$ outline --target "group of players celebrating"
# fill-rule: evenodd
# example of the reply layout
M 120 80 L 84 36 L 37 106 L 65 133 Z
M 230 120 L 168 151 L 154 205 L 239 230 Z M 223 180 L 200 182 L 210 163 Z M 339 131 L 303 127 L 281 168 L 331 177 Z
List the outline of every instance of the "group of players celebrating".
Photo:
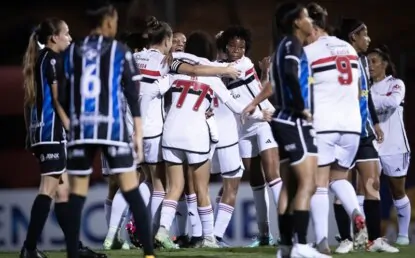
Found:
M 88 255 L 94 257 L 104 256 L 79 245 L 79 232 L 82 209 L 87 195 L 93 159 L 98 152 L 102 154 L 103 172 L 110 180 L 105 212 L 109 230 L 103 245 L 104 249 L 131 248 L 127 238 L 122 233 L 127 223 L 134 244 L 142 246 L 145 258 L 154 257 L 154 243 L 166 249 L 186 247 L 228 247 L 223 238 L 233 213 L 240 180 L 244 171 L 249 174 L 257 215 L 258 235 L 251 247 L 275 244 L 269 228 L 269 199 L 267 185 L 278 210 L 279 237 L 277 257 L 331 257 L 328 242 L 329 189 L 336 195 L 334 209 L 340 236 L 336 253 L 348 253 L 357 247 L 373 252 L 400 252 L 381 237 L 380 228 L 379 164 L 389 181 L 395 206 L 398 212 L 399 234 L 396 244 L 409 245 L 408 231 L 411 207 L 404 188 L 410 153 L 402 118 L 405 84 L 394 76 L 394 67 L 386 47 L 367 50 L 370 42 L 367 25 L 356 19 L 344 19 L 335 37 L 331 35 L 327 21 L 327 10 L 314 2 L 306 6 L 296 3 L 281 3 L 273 17 L 275 53 L 261 62 L 261 79 L 257 75 L 253 63 L 246 55 L 252 46 L 249 30 L 242 27 L 231 27 L 216 35 L 216 45 L 207 33 L 200 31 L 191 32 L 187 38 L 181 33 L 174 33 L 169 25 L 153 17 L 147 18 L 147 27 L 140 40 L 125 39 L 130 48 L 116 40 L 118 16 L 116 9 L 108 3 L 92 1 L 86 13 L 92 33 L 72 44 L 67 23 L 59 19 L 45 19 L 31 35 L 24 61 L 25 113 L 28 146 L 39 161 L 42 173 L 40 191 L 33 204 L 27 236 L 20 258 L 46 257 L 36 246 L 54 198 L 57 217 L 65 237 L 68 257 L 75 258 Z M 221 174 L 223 186 L 213 208 L 209 195 L 210 174 Z M 308 244 L 306 237 L 310 215 L 315 233 L 315 245 Z M 358 172 L 358 185 L 356 191 L 348 180 L 350 170 Z M 177 223 L 176 240 L 170 237 L 174 218 Z M 191 235 L 186 228 L 188 219 L 191 225 Z

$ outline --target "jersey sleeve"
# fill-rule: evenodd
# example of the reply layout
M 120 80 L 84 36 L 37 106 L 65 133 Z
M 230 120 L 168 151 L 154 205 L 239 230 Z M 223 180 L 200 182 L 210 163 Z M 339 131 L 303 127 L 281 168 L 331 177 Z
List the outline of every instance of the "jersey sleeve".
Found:
M 386 95 L 372 94 L 373 103 L 374 103 L 376 110 L 383 110 L 392 109 L 397 107 L 403 102 L 405 95 L 405 86 L 402 80 L 396 79 L 398 80 L 394 80 L 389 84 L 393 87 L 389 87 L 389 90 Z
M 224 103 L 228 102 L 232 97 L 230 92 L 226 87 L 220 78 L 216 77 L 213 77 L 212 76 L 210 85 L 216 96 Z
M 289 39 L 284 42 L 284 46 L 280 46 L 283 48 L 282 55 L 282 60 L 284 68 L 284 74 L 282 74 L 287 87 L 289 87 L 292 97 L 293 105 L 295 110 L 299 111 L 303 111 L 305 107 L 304 100 L 301 91 L 301 87 L 298 76 L 298 72 L 302 50 L 302 45 L 298 40 L 294 39 Z M 278 60 L 277 58 L 273 60 Z
M 139 71 L 135 62 L 134 62 L 132 54 L 130 50 L 126 50 L 124 57 L 124 66 L 122 78 L 124 87 L 124 94 L 131 111 L 133 117 L 140 117 L 140 110 L 138 102 L 138 94 L 140 86 L 139 81 L 141 78 Z

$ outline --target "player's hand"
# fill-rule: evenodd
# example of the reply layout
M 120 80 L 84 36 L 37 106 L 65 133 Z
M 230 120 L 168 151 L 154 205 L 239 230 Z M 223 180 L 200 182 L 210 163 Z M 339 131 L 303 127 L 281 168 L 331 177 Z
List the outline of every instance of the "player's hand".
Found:
M 384 140 L 384 134 L 379 124 L 378 124 L 374 125 L 374 126 L 376 137 L 376 139 L 379 144 L 383 142 Z
M 133 141 L 135 145 L 136 153 L 137 157 L 137 161 L 139 164 L 143 162 L 144 158 L 143 149 L 143 140 L 141 136 L 142 135 L 134 135 L 133 138 L 134 139 Z
M 162 64 L 166 65 L 170 67 L 170 66 L 173 61 L 173 57 L 172 53 L 170 53 L 166 55 L 165 56 L 162 61 Z
M 208 119 L 214 115 L 213 109 L 209 108 L 206 112 L 205 114 L 206 118 L 207 119 Z
M 251 104 L 250 104 L 244 108 L 241 115 L 241 122 L 244 123 L 244 120 L 245 122 L 247 116 L 251 115 L 255 112 L 256 108 L 256 106 Z
M 302 114 L 305 120 L 306 118 L 307 122 L 312 122 L 313 120 L 312 114 L 311 113 L 308 109 L 304 109 L 302 112 Z
M 270 63 L 271 59 L 270 56 L 266 56 L 268 57 L 264 57 L 261 61 L 258 62 L 259 67 L 262 72 L 268 72 L 270 67 Z
M 263 117 L 263 121 L 264 120 L 268 122 L 270 122 L 272 120 L 273 112 L 269 111 L 271 110 L 266 109 L 264 110 L 262 110 Z
M 225 66 L 225 71 L 224 75 L 227 77 L 229 77 L 233 79 L 235 79 L 239 78 L 239 77 L 241 73 L 240 71 L 235 68 L 232 64 L 229 64 L 226 68 Z

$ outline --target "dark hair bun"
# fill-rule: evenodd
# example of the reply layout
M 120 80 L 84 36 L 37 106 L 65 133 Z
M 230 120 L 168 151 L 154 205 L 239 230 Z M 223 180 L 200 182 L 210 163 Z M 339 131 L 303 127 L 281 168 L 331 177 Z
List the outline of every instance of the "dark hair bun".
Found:
M 307 4 L 307 9 L 311 18 L 318 17 L 327 16 L 328 14 L 326 10 L 321 6 L 318 4 L 314 2 Z
M 151 30 L 155 30 L 160 26 L 160 22 L 158 21 L 156 17 L 152 16 L 150 16 L 146 18 L 146 23 L 147 29 Z

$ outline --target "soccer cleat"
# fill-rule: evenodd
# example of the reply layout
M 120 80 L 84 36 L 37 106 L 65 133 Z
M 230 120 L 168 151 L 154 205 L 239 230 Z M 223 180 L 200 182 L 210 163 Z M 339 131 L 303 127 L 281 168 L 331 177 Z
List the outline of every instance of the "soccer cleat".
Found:
M 189 237 L 186 235 L 182 235 L 184 236 L 178 236 L 174 241 L 174 243 L 180 247 L 181 248 L 188 248 L 190 243 Z
M 29 250 L 24 247 L 22 247 L 19 257 L 22 258 L 47 258 L 47 256 L 41 251 L 37 249 L 33 250 Z
M 370 252 L 379 252 L 394 253 L 398 253 L 399 251 L 400 250 L 395 247 L 391 246 L 384 238 L 379 238 L 377 239 L 369 242 L 367 246 L 366 250 Z
M 274 246 L 275 244 L 274 240 L 273 239 L 272 235 L 268 235 L 270 236 L 258 236 L 253 239 L 253 242 L 247 247 L 252 247 L 267 246 Z
M 349 253 L 353 251 L 353 242 L 347 239 L 346 239 L 342 241 L 341 240 L 339 246 L 336 248 L 334 252 L 338 254 L 345 254 Z
M 202 236 L 198 237 L 192 236 L 190 239 L 189 244 L 189 248 L 200 248 L 202 246 L 203 238 Z
M 83 245 L 82 242 L 79 242 L 79 250 L 78 248 L 79 254 L 79 258 L 107 258 L 107 255 L 103 253 L 99 253 L 92 250 L 86 246 Z
M 202 246 L 200 247 L 205 248 L 219 248 L 219 246 L 217 242 L 215 237 L 213 236 L 207 236 L 203 238 Z
M 364 216 L 359 212 L 360 211 L 355 210 L 352 215 L 354 227 L 353 233 L 354 231 L 354 237 L 353 241 L 354 249 L 365 249 L 368 241 L 368 235 Z
M 307 244 L 298 244 L 298 243 L 294 245 L 291 251 L 290 257 L 301 258 L 311 258 L 309 257 L 316 258 L 331 258 L 331 256 L 329 255 L 323 254 L 319 252 L 311 246 Z
M 164 249 L 179 249 L 179 246 L 175 244 L 171 238 L 170 239 L 169 232 L 164 227 L 160 227 L 157 232 L 156 236 L 155 237 L 156 243 L 159 245 Z
M 394 242 L 398 245 L 405 246 L 410 244 L 409 238 L 406 236 L 398 236 L 396 242 Z

